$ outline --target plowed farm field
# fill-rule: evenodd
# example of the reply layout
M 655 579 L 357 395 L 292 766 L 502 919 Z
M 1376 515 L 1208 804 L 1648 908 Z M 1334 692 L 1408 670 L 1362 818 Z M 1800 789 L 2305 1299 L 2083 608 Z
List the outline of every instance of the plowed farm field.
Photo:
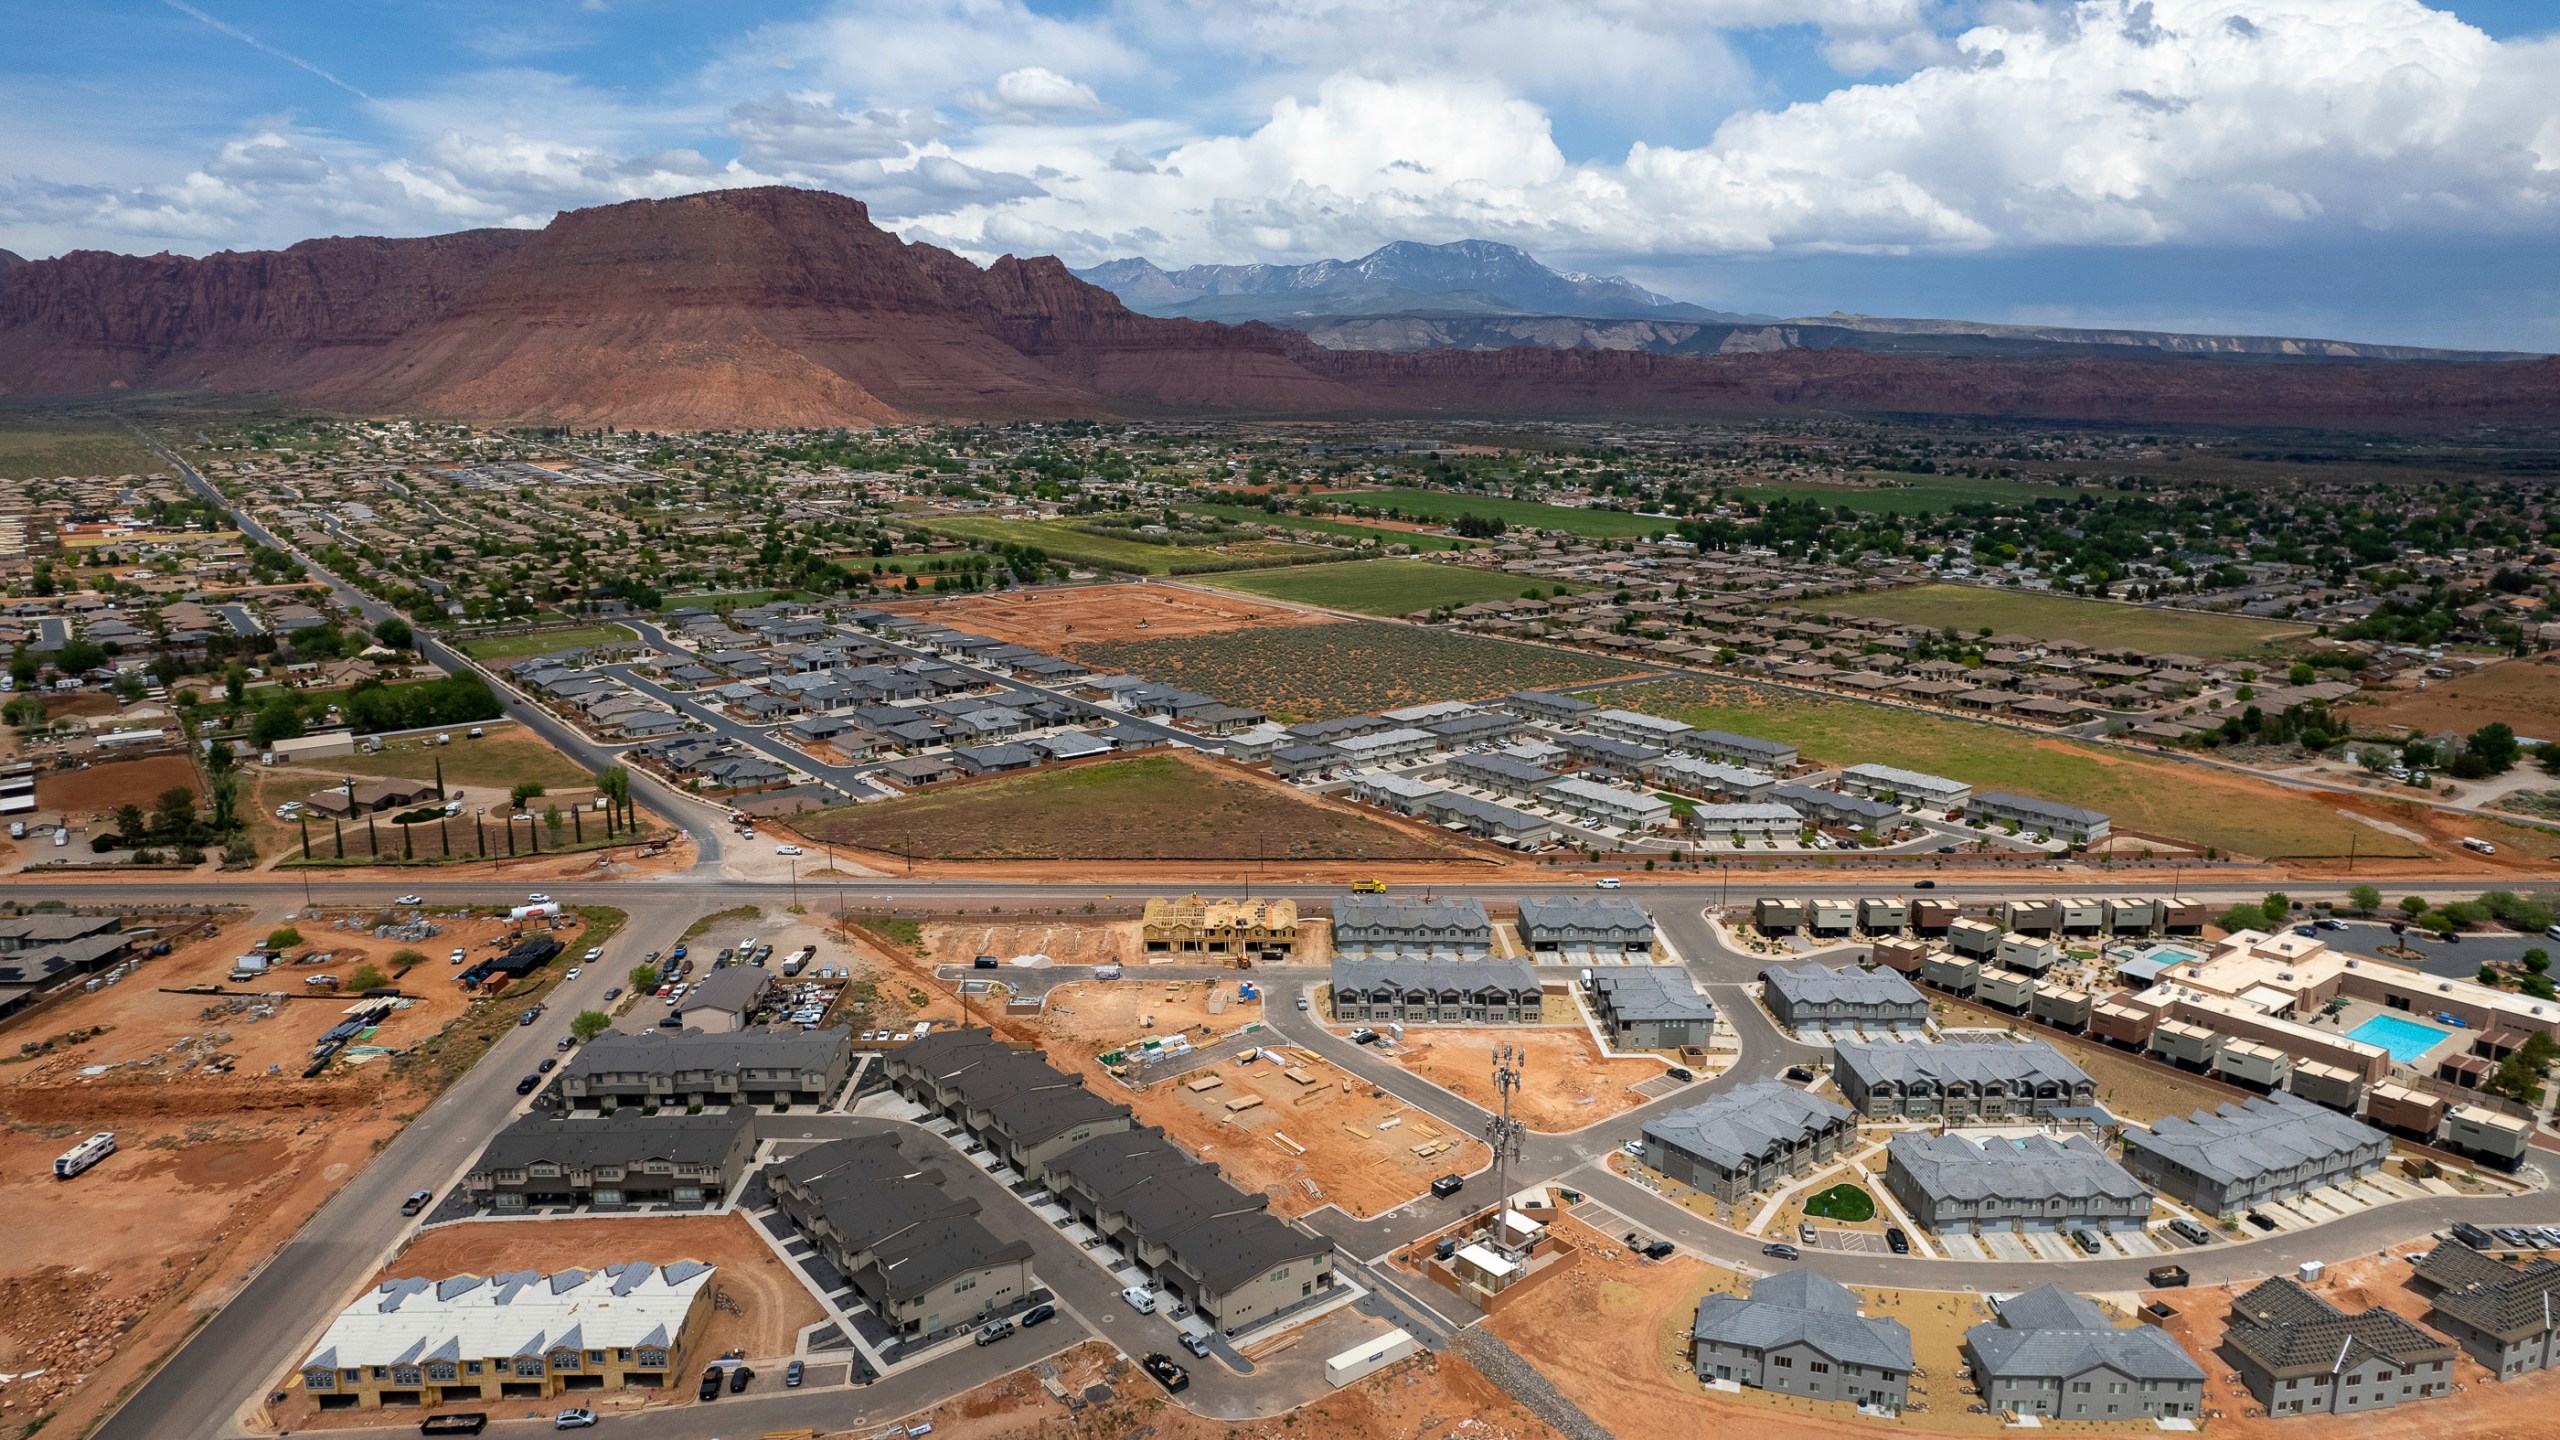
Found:
M 1611 659 L 1425 628 L 1380 622 L 1345 622 L 1183 637 L 1071 643 L 1066 656 L 1098 670 L 1123 671 L 1218 697 L 1231 704 L 1260 707 L 1282 722 L 1336 717 L 1434 701 L 1482 699 L 1520 689 L 1549 689 L 1597 683 L 1644 672 L 1644 667 Z

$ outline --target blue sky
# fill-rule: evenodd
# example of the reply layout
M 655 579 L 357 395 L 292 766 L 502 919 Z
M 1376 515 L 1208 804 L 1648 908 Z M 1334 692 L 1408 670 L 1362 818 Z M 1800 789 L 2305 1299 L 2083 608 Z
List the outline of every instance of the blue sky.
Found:
M 1056 253 L 1077 264 L 1138 252 L 1167 264 L 1354 256 L 1390 239 L 1500 238 L 1561 266 L 1626 274 L 1687 300 L 1768 314 L 1868 313 L 2329 335 L 2483 348 L 2560 349 L 2560 7 L 2547 0 L 984 0 L 837 0 L 717 5 L 658 0 L 92 0 L 78 4 L 0 3 L 0 246 L 34 257 L 82 247 L 203 254 L 336 233 L 424 234 L 483 225 L 539 225 L 560 208 L 748 183 L 817 185 L 862 197 L 891 229 L 973 255 Z

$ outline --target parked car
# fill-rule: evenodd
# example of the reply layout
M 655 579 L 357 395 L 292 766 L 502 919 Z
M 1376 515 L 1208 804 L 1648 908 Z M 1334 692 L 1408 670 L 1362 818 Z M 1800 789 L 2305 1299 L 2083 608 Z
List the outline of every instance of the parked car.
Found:
M 1046 1322 L 1056 1317 L 1057 1311 L 1054 1305 L 1047 1303 L 1042 1303 L 1033 1306 L 1024 1312 L 1020 1318 L 1019 1324 L 1026 1329 Z
M 1185 1349 L 1196 1357 L 1206 1357 L 1210 1350 L 1209 1336 L 1200 1333 L 1186 1332 L 1181 1338 L 1181 1343 Z
M 784 1383 L 787 1388 L 798 1388 L 803 1384 L 805 1377 L 805 1362 L 795 1358 L 787 1364 Z
M 2087 1254 L 2097 1255 L 2103 1252 L 2103 1245 L 2097 1235 L 2085 1228 L 2076 1228 L 2070 1232 L 2071 1241 Z
M 541 1085 L 541 1075 L 537 1073 L 529 1073 L 521 1077 L 516 1087 L 516 1093 L 520 1096 L 529 1095 Z
M 776 852 L 778 856 L 794 857 L 801 856 L 804 852 L 801 846 L 787 844 L 778 846 Z
M 1785 1073 L 1785 1078 L 1791 1082 L 1809 1084 L 1815 1080 L 1815 1072 L 1804 1066 L 1790 1066 Z
M 565 1035 L 560 1038 L 555 1047 L 558 1051 L 565 1052 L 574 1048 L 577 1042 L 575 1035 Z
M 547 1074 L 555 1068 L 558 1062 L 555 1058 L 547 1057 L 540 1061 L 537 1067 L 537 1073 Z
M 1156 1298 L 1152 1290 L 1142 1286 L 1133 1286 L 1122 1289 L 1121 1298 L 1134 1309 L 1142 1313 L 1153 1314 L 1156 1308 Z
M 591 1409 L 573 1408 L 559 1412 L 554 1419 L 554 1430 L 563 1430 L 594 1427 L 598 1422 L 598 1415 Z
M 1676 1246 L 1667 1240 L 1657 1239 L 1638 1247 L 1639 1253 L 1649 1259 L 1659 1260 L 1668 1258 L 1676 1252 Z
M 449 959 L 450 964 L 459 965 L 466 963 L 468 957 L 466 949 L 456 948 L 450 952 Z
M 1762 1252 L 1765 1257 L 1791 1261 L 1799 1258 L 1799 1251 L 1794 1246 L 1778 1242 L 1769 1242 L 1762 1247 Z
M 1003 1320 L 984 1326 L 977 1332 L 974 1342 L 979 1348 L 995 1344 L 1009 1337 L 1015 1332 L 1016 1326 L 1011 1320 Z
M 424 904 L 424 896 L 412 893 L 397 897 L 393 903 L 400 906 L 418 906 Z
M 744 1365 L 738 1365 L 730 1371 L 728 1388 L 731 1394 L 742 1393 L 747 1389 L 754 1376 L 752 1369 Z
M 1804 1246 L 1810 1248 L 1818 1248 L 1819 1242 L 1818 1232 L 1810 1223 L 1800 1221 L 1798 1227 L 1798 1240 Z
M 1430 1185 L 1430 1191 L 1435 1197 L 1445 1198 L 1459 1193 L 1464 1187 L 1465 1182 L 1463 1176 L 1453 1173 L 1436 1178 Z
M 719 1366 L 707 1368 L 702 1378 L 698 1394 L 699 1401 L 708 1402 L 716 1400 L 721 1393 L 723 1377 Z
M 685 944 L 678 943 L 669 954 L 669 958 L 676 961 L 683 961 L 689 953 L 688 948 Z
M 1151 1352 L 1141 1360 L 1142 1367 L 1170 1393 L 1178 1393 L 1187 1387 L 1189 1382 L 1187 1370 L 1160 1352 Z
M 2278 1228 L 2277 1222 L 2260 1211 L 2252 1210 L 2246 1214 L 2245 1218 L 2248 1223 L 2263 1231 L 2272 1231 Z
M 424 1189 L 413 1192 L 402 1202 L 400 1213 L 405 1216 L 413 1216 L 425 1210 L 433 1201 L 433 1192 Z
M 2348 930 L 2346 922 L 2333 918 L 2325 917 L 2315 922 L 2317 930 L 2335 932 Z
M 538 1018 L 538 1010 L 529 1010 L 520 1016 L 518 1023 L 520 1027 L 529 1026 L 535 1023 Z
M 2181 1216 L 2171 1220 L 2168 1227 L 2172 1232 L 2196 1245 L 2203 1245 L 2211 1240 L 2211 1232 L 2197 1222 Z
M 1910 1253 L 1910 1241 L 1907 1233 L 1901 1227 L 1887 1227 L 1885 1238 L 1889 1251 L 1894 1254 L 1903 1255 Z
M 1683 1083 L 1693 1083 L 1696 1077 L 1693 1072 L 1685 1067 L 1673 1066 L 1666 1069 L 1665 1074 L 1671 1078 Z
M 1365 1029 L 1353 1031 L 1349 1038 L 1353 1043 L 1359 1045 L 1368 1045 L 1377 1043 L 1382 1037 L 1377 1031 Z
M 621 986 L 609 987 L 602 997 L 605 1002 L 611 1002 L 619 998 L 624 992 Z
M 1937 888 L 1937 882 L 1933 879 L 1922 878 L 1911 882 L 1914 889 L 1932 889 Z

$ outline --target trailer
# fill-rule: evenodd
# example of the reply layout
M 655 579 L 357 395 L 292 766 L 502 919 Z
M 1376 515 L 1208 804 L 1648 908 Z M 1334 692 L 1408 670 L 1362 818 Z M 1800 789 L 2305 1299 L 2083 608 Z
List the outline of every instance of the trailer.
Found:
M 54 1173 L 58 1179 L 68 1179 L 77 1176 L 115 1152 L 117 1147 L 114 1132 L 98 1132 L 57 1158 L 54 1164 Z
M 1399 1328 L 1389 1330 L 1327 1360 L 1324 1369 L 1327 1383 L 1338 1388 L 1355 1382 L 1379 1371 L 1415 1353 L 1420 1349 L 1419 1342 L 1407 1331 Z

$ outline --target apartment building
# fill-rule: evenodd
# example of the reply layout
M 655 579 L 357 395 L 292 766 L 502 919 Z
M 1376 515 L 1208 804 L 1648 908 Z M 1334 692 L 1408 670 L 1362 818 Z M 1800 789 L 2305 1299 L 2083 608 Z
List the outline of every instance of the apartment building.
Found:
M 1854 1027 L 1914 1031 L 1924 1028 L 1929 1020 L 1928 1000 L 1900 974 L 1888 969 L 1863 969 L 1853 965 L 1827 967 L 1815 961 L 1798 966 L 1772 965 L 1761 971 L 1764 1003 L 1778 1022 L 1792 1029 Z
M 2222 1351 L 2231 1358 L 2245 1386 L 2271 1419 L 2316 1414 L 2359 1414 L 2450 1393 L 2456 1348 L 2381 1305 L 2351 1314 L 2288 1278 L 2267 1280 L 2232 1301 Z
M 2087 1136 L 1982 1136 L 1905 1132 L 1891 1136 L 1884 1184 L 1920 1226 L 1939 1233 L 2031 1232 L 2079 1229 L 2138 1231 L 2150 1214 L 2154 1197 Z
M 649 1031 L 638 1035 L 610 1032 L 580 1048 L 561 1073 L 560 1091 L 573 1109 L 726 1107 L 732 1105 L 821 1105 L 838 1093 L 852 1073 L 851 1035 L 844 1027 L 815 1030 L 758 1029 L 727 1033 Z
M 1775 1080 L 1759 1080 L 1723 1092 L 1696 1106 L 1682 1108 L 1645 1121 L 1641 1133 L 1645 1164 L 1669 1178 L 1729 1204 L 1834 1161 L 1856 1137 L 1856 1118 L 1846 1107 Z
M 1630 830 L 1650 830 L 1668 827 L 1672 819 L 1672 802 L 1649 792 L 1622 788 L 1576 777 L 1570 777 L 1549 783 L 1539 794 L 1539 801 L 1589 824 L 1603 824 Z
M 1147 900 L 1141 922 L 1142 942 L 1149 956 L 1195 956 L 1220 960 L 1240 958 L 1262 961 L 1284 961 L 1298 953 L 1299 923 L 1296 901 L 1288 899 L 1205 900 L 1196 894 L 1178 898 L 1157 897 Z
M 2434 1307 L 2427 1319 L 2502 1381 L 2560 1364 L 2560 1264 L 2541 1256 L 2514 1265 L 2462 1244 L 2449 1241 L 2437 1244 L 2418 1265 L 2413 1279 L 2432 1293 Z
M 2117 1325 L 2088 1298 L 2047 1284 L 1998 1303 L 1996 1319 L 1967 1329 L 1963 1349 L 1973 1368 L 1975 1385 L 1991 1411 L 2054 1419 L 2094 1421 L 2189 1418 L 2201 1414 L 2206 1373 L 2164 1330 L 2150 1324 Z
M 1664 1050 L 1706 1045 L 1712 1037 L 1715 1021 L 1714 1003 L 1700 992 L 1683 966 L 1616 965 L 1587 970 L 1584 985 L 1600 1029 L 1617 1049 Z
M 1015 1049 L 981 1027 L 939 1031 L 885 1054 L 882 1072 L 900 1093 L 967 1129 L 1007 1164 L 1026 1175 L 1036 1176 L 1047 1159 L 1097 1135 L 1130 1129 L 1130 1108 L 1090 1092 L 1082 1075 L 1058 1071 L 1034 1049 Z
M 2144 1183 L 2208 1213 L 2224 1215 L 2354 1179 L 2379 1169 L 2392 1153 L 2390 1139 L 2376 1129 L 2287 1093 L 2279 1092 L 2185 1117 L 2166 1117 L 2148 1130 L 2130 1127 L 2123 1132 L 2125 1164 Z
M 572 1393 L 663 1387 L 686 1370 L 690 1352 L 709 1324 L 715 1268 L 688 1260 L 666 1264 L 614 1263 L 597 1270 L 392 1278 L 370 1288 L 335 1319 L 299 1368 L 301 1384 L 323 1410 L 510 1400 L 546 1401 Z
M 1543 988 L 1533 967 L 1517 961 L 1337 957 L 1332 966 L 1330 988 L 1333 1017 L 1339 1021 L 1426 1024 L 1538 1024 L 1543 1014 Z
M 2082 846 L 2106 838 L 2110 828 L 2110 817 L 2102 812 L 2068 804 L 2004 792 L 1991 791 L 1975 794 L 1966 807 L 1967 820 L 1997 824 L 2015 824 L 2022 833 L 2045 835 Z
M 1519 936 L 1532 952 L 1585 951 L 1602 958 L 1617 956 L 1649 957 L 1655 940 L 1655 921 L 1639 902 L 1622 894 L 1590 896 L 1524 897 L 1519 903 Z
M 1492 923 L 1481 902 L 1473 898 L 1441 899 L 1352 893 L 1337 897 L 1332 903 L 1332 945 L 1337 955 L 1407 954 L 1432 957 L 1459 958 L 1487 953 L 1492 945 Z
M 981 1223 L 979 1201 L 950 1193 L 942 1168 L 907 1152 L 895 1134 L 822 1143 L 767 1171 L 776 1207 L 854 1289 L 869 1309 L 904 1339 L 928 1341 L 973 1325 L 1018 1303 L 1034 1289 L 1033 1249 L 1026 1241 L 1000 1239 Z
M 1841 1043 L 1836 1047 L 1835 1078 L 1847 1102 L 1869 1119 L 1939 1119 L 1952 1123 L 2005 1123 L 2050 1117 L 2058 1110 L 2095 1104 L 2096 1086 L 2092 1077 L 2044 1040 L 1968 1039 L 1917 1043 Z
M 1839 778 L 1841 788 L 1849 793 L 1942 814 L 1962 809 L 1972 799 L 1973 791 L 1969 783 L 1880 764 L 1859 764 L 1843 768 Z
M 611 1121 L 560 1118 L 548 1112 L 520 1117 L 494 1137 L 464 1179 L 465 1194 L 479 1207 L 503 1212 L 562 1205 L 608 1209 L 648 1206 L 697 1207 L 717 1204 L 743 1175 L 755 1149 L 754 1110 L 742 1105 L 705 1113 L 617 1117 Z
M 1755 1280 L 1748 1297 L 1713 1292 L 1700 1299 L 1692 1331 L 1692 1361 L 1696 1375 L 1819 1400 L 1840 1401 L 1897 1414 L 1906 1401 L 1913 1362 L 1909 1330 L 1897 1320 L 1865 1318 L 1855 1293 L 1816 1271 L 1797 1269 Z

